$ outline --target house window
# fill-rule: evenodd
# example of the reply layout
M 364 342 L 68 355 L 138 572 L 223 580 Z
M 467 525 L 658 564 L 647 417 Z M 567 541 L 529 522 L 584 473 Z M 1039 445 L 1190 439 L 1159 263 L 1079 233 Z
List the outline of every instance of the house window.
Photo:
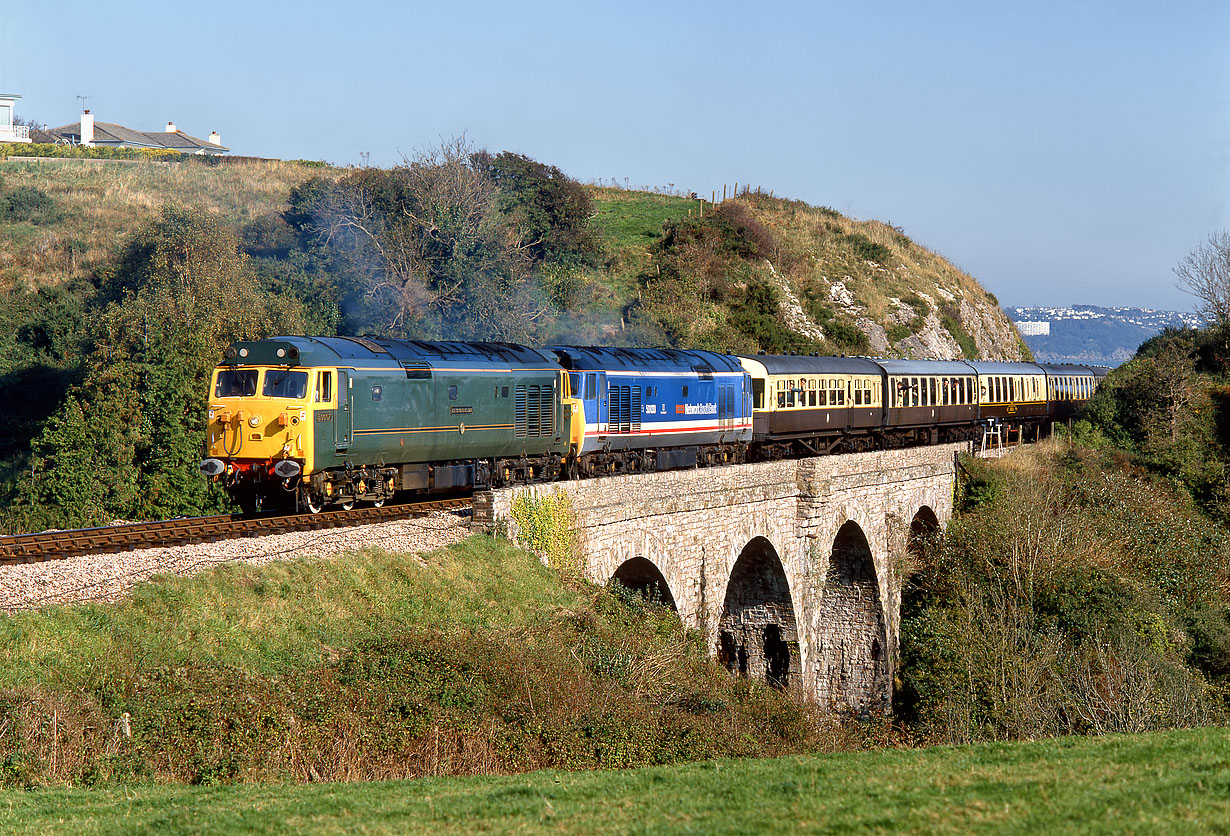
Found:
M 4 105 L 0 105 L 0 128 L 11 128 L 12 124 L 12 107 L 6 104 Z

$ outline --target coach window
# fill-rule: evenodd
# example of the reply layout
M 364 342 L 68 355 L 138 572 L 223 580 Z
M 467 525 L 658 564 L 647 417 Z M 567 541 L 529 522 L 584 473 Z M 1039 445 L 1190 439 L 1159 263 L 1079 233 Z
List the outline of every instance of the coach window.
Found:
M 318 403 L 326 403 L 331 401 L 332 397 L 332 373 L 329 371 L 323 371 L 318 374 L 316 385 L 314 400 Z
M 828 406 L 828 390 L 827 386 L 828 382 L 825 378 L 818 381 L 819 390 L 818 397 L 818 406 Z
M 784 380 L 777 380 L 777 404 L 778 408 L 784 408 L 786 404 L 786 395 L 785 391 L 786 383 Z

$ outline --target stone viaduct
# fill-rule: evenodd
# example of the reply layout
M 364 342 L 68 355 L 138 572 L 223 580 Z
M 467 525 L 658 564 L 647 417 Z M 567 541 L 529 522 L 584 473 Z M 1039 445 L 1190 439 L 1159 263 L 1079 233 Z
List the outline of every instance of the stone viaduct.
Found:
M 476 522 L 503 521 L 517 537 L 511 510 L 516 496 L 540 498 L 559 492 L 569 496 L 585 575 L 599 585 L 617 579 L 628 586 L 652 592 L 676 609 L 685 625 L 703 630 L 719 660 L 733 673 L 806 690 L 835 711 L 870 715 L 889 711 L 899 636 L 902 563 L 916 539 L 942 526 L 952 514 L 957 453 L 969 449 L 968 443 L 651 474 L 620 476 L 499 490 L 476 501 Z

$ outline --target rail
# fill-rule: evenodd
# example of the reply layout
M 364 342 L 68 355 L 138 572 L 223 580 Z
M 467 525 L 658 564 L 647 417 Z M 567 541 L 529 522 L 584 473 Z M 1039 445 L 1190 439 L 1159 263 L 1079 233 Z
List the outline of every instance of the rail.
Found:
M 220 515 L 72 530 L 54 531 L 0 537 L 0 565 L 42 562 L 89 554 L 116 553 L 138 549 L 183 545 L 298 531 L 346 527 L 423 516 L 436 511 L 459 511 L 472 507 L 471 496 L 444 498 L 409 504 L 356 508 L 351 510 L 275 517 L 250 517 L 238 515 Z

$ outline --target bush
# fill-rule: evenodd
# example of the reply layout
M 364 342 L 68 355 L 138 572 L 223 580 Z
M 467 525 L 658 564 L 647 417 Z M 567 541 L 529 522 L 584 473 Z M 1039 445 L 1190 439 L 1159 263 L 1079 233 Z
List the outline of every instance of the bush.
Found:
M 959 517 L 950 525 L 945 540 L 923 551 L 920 570 L 903 593 L 901 687 L 896 709 L 928 739 L 948 742 L 1147 730 L 1216 723 L 1226 715 L 1225 664 L 1230 655 L 1230 637 L 1222 591 L 1230 574 L 1230 544 L 1225 533 L 1195 518 L 1185 495 L 1126 472 L 1114 459 L 1064 444 L 1020 452 L 1002 463 L 962 462 L 968 473 Z
M 54 223 L 62 217 L 51 197 L 37 187 L 21 186 L 0 198 L 0 217 L 9 222 L 28 221 L 34 223 Z
M 178 162 L 184 160 L 184 155 L 172 149 L 148 149 L 126 148 L 94 147 L 48 143 L 0 143 L 0 158 L 27 157 L 43 157 L 73 159 L 93 159 L 144 160 L 166 162 Z
M 892 252 L 884 245 L 871 240 L 861 233 L 854 232 L 844 234 L 844 239 L 857 257 L 865 261 L 870 261 L 885 265 L 892 257 Z

